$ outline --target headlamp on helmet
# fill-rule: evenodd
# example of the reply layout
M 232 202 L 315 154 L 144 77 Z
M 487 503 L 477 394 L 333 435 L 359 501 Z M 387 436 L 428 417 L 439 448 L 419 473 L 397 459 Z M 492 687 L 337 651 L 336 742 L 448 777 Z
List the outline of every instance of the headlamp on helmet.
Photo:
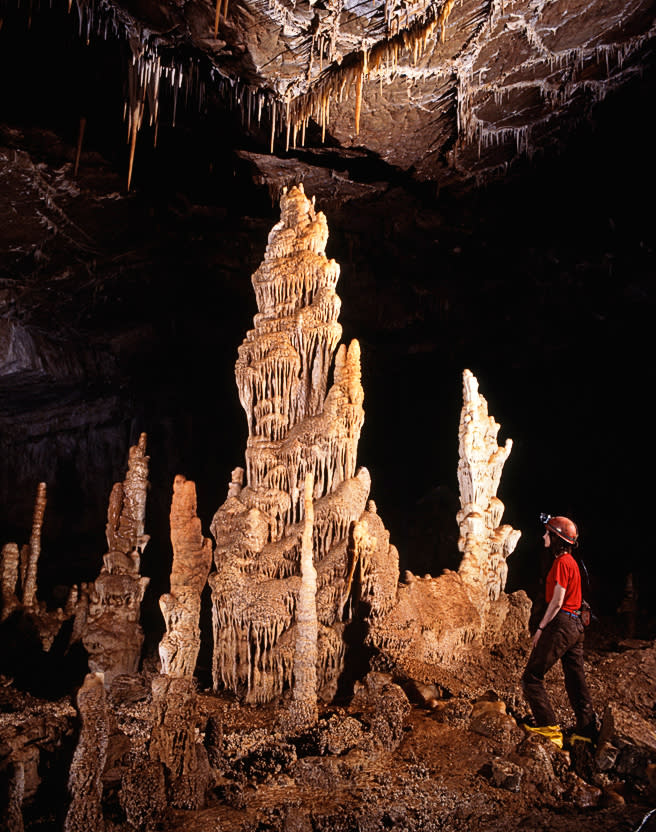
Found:
M 540 513 L 540 522 L 545 525 L 546 530 L 550 533 L 554 534 L 566 542 L 572 545 L 577 545 L 578 537 L 578 529 L 575 523 L 566 517 L 560 516 L 554 516 L 544 513 Z

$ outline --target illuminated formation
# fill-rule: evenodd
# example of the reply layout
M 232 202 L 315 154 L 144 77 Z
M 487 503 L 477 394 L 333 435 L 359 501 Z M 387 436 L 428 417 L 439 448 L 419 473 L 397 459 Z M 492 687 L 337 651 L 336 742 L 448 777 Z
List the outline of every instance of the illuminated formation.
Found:
M 239 351 L 235 369 L 240 399 L 246 412 L 249 434 L 246 452 L 246 485 L 243 469 L 234 469 L 227 499 L 213 518 L 216 572 L 211 575 L 214 637 L 213 677 L 215 688 L 223 685 L 253 702 L 268 702 L 292 684 L 296 638 L 296 612 L 301 580 L 300 566 L 304 520 L 304 490 L 307 473 L 313 475 L 313 554 L 316 571 L 317 661 L 317 688 L 324 697 L 332 697 L 344 659 L 343 620 L 352 567 L 348 559 L 347 543 L 350 526 L 363 516 L 371 481 L 367 469 L 356 470 L 357 445 L 364 417 L 358 341 L 336 348 L 342 331 L 337 319 L 341 303 L 335 292 L 340 267 L 324 253 L 328 232 L 326 220 L 298 186 L 282 194 L 281 219 L 270 233 L 264 260 L 252 278 L 259 312 Z M 376 560 L 367 562 L 366 570 L 372 573 L 396 564 L 396 551 L 384 546 L 375 550 Z M 333 385 L 328 390 L 328 374 L 334 357 Z
M 106 530 L 108 552 L 104 556 L 101 572 L 94 583 L 83 587 L 84 597 L 79 607 L 76 630 L 82 634 L 82 642 L 88 653 L 90 670 L 104 673 L 104 683 L 108 687 L 117 675 L 134 673 L 138 670 L 143 639 L 143 632 L 139 622 L 141 602 L 149 579 L 140 575 L 141 555 L 149 539 L 144 533 L 145 508 L 148 485 L 148 467 L 149 457 L 145 455 L 147 435 L 142 432 L 138 444 L 130 448 L 127 474 L 123 483 L 116 483 L 111 492 Z
M 166 632 L 159 646 L 162 673 L 170 676 L 192 678 L 200 646 L 199 621 L 202 591 L 206 583 L 212 561 L 212 541 L 202 536 L 200 519 L 196 515 L 196 485 L 178 474 L 174 482 L 170 519 L 173 560 L 170 583 L 171 592 L 160 597 L 160 607 L 165 620 Z
M 201 730 L 194 676 L 200 641 L 199 620 L 202 594 L 212 562 L 212 543 L 202 535 L 200 520 L 197 516 L 196 489 L 194 483 L 179 475 L 174 480 L 170 520 L 173 561 L 170 581 L 171 592 L 160 597 L 160 607 L 165 620 L 166 632 L 159 645 L 161 672 L 152 679 L 153 722 L 149 747 L 150 760 L 160 764 L 166 772 L 164 779 L 170 804 L 182 808 L 196 808 L 203 804 L 207 783 L 208 766 L 203 747 L 196 742 Z
M 496 497 L 504 464 L 512 449 L 512 440 L 508 439 L 503 447 L 497 446 L 497 436 L 500 425 L 488 414 L 487 401 L 478 393 L 478 381 L 468 369 L 463 372 L 463 390 L 464 402 L 460 418 L 458 475 L 461 509 L 457 516 L 460 531 L 459 550 L 464 554 L 458 572 L 471 588 L 478 587 L 492 600 L 497 600 L 505 587 L 507 576 L 507 558 L 514 550 L 522 533 L 507 525 L 500 525 L 505 505 Z
M 500 525 L 504 507 L 496 495 L 503 467 L 512 447 L 511 439 L 499 448 L 496 439 L 500 427 L 488 413 L 486 400 L 478 393 L 478 382 L 468 369 L 463 374 L 464 398 L 460 422 L 460 456 L 458 470 L 461 509 L 456 518 L 460 528 L 459 548 L 463 556 L 457 573 L 446 569 L 438 578 L 427 575 L 421 578 L 407 571 L 398 593 L 398 603 L 384 616 L 372 620 L 368 637 L 369 643 L 396 663 L 408 675 L 423 682 L 433 682 L 442 671 L 466 658 L 467 654 L 498 643 L 508 644 L 525 638 L 531 602 L 522 591 L 507 596 L 504 592 L 507 574 L 506 559 L 515 548 L 521 533 L 508 525 Z

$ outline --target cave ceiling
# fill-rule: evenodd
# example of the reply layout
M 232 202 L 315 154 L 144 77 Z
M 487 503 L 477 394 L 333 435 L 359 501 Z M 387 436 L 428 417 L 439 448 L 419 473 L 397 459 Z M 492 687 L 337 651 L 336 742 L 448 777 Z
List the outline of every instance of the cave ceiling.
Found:
M 279 157 L 288 158 L 304 145 L 331 147 L 347 162 L 362 155 L 372 156 L 420 181 L 433 181 L 443 185 L 466 182 L 480 183 L 506 175 L 514 161 L 566 144 L 568 135 L 609 93 L 640 77 L 653 60 L 654 12 L 652 0 L 573 0 L 450 0 L 424 3 L 407 0 L 216 0 L 132 0 L 70 0 L 70 24 L 90 47 L 115 38 L 129 46 L 123 80 L 128 142 L 135 147 L 140 130 L 156 131 L 158 120 L 174 121 L 181 107 L 238 111 L 243 135 L 257 139 L 247 158 L 272 182 L 280 178 Z M 322 167 L 321 155 L 312 164 Z

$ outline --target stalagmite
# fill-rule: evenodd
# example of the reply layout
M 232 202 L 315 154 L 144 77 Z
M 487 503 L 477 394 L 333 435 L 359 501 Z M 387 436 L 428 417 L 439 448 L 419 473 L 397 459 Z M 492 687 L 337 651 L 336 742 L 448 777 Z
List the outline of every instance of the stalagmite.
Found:
M 19 563 L 20 557 L 18 545 L 15 543 L 7 543 L 3 546 L 0 558 L 0 572 L 2 608 L 0 621 L 6 619 L 19 604 L 19 601 L 16 594 L 16 590 L 19 574 Z
M 37 488 L 31 530 L 30 543 L 20 547 L 15 543 L 8 543 L 3 546 L 0 555 L 0 599 L 1 605 L 0 620 L 4 620 L 17 610 L 23 615 L 29 617 L 39 636 L 43 650 L 49 651 L 64 622 L 75 614 L 75 606 L 78 599 L 77 586 L 71 588 L 64 608 L 48 609 L 47 604 L 37 599 L 37 585 L 38 563 L 41 551 L 41 532 L 46 505 L 46 483 L 40 483 Z
M 156 675 L 152 682 L 153 702 L 153 724 L 149 746 L 149 754 L 152 761 L 163 765 L 166 771 L 166 781 L 170 804 L 177 808 L 197 809 L 203 806 L 209 785 L 210 774 L 206 751 L 202 743 L 202 720 L 199 713 L 194 679 L 189 677 L 175 678 L 164 675 Z
M 80 735 L 70 768 L 68 786 L 72 797 L 64 825 L 64 832 L 103 832 L 105 825 L 102 808 L 102 777 L 107 757 L 108 742 L 110 730 L 110 712 L 106 699 L 102 673 L 88 673 L 77 695 L 77 704 L 81 722 Z
M 464 403 L 460 419 L 458 476 L 461 508 L 456 518 L 460 528 L 459 549 L 464 555 L 458 572 L 464 581 L 472 587 L 481 588 L 491 600 L 496 600 L 505 588 L 507 573 L 506 559 L 514 550 L 521 534 L 507 525 L 500 525 L 504 505 L 496 496 L 504 464 L 512 449 L 512 440 L 508 439 L 503 449 L 497 445 L 498 424 L 488 414 L 487 401 L 478 393 L 478 381 L 468 369 L 463 372 Z
M 312 473 L 307 473 L 305 481 L 304 503 L 305 517 L 301 548 L 301 579 L 297 607 L 297 628 L 294 661 L 294 681 L 292 707 L 294 718 L 299 725 L 315 724 L 317 718 L 317 661 L 318 657 L 317 644 L 318 628 L 316 602 L 317 580 L 317 573 L 313 563 L 313 533 L 314 515 L 313 500 L 314 478 Z
M 214 554 L 216 570 L 209 579 L 212 590 L 214 641 L 213 686 L 225 686 L 252 702 L 265 702 L 277 698 L 293 681 L 300 622 L 299 593 L 309 593 L 309 575 L 301 570 L 304 534 L 308 535 L 305 492 L 309 474 L 312 482 L 312 547 L 316 577 L 316 610 L 318 632 L 316 689 L 324 698 L 332 696 L 344 661 L 343 622 L 348 569 L 346 538 L 351 524 L 362 517 L 371 482 L 367 469 L 357 469 L 357 447 L 364 416 L 359 343 L 337 346 L 342 332 L 337 319 L 341 305 L 335 291 L 340 267 L 324 255 L 328 234 L 326 219 L 298 186 L 282 193 L 280 221 L 271 230 L 263 262 L 252 277 L 258 308 L 253 327 L 239 349 L 235 370 L 240 400 L 247 416 L 246 485 L 241 468 L 234 471 L 226 502 L 218 510 L 210 527 L 216 542 Z M 333 385 L 328 389 L 328 375 L 334 358 Z
M 460 457 L 458 469 L 461 508 L 456 518 L 460 528 L 459 550 L 464 554 L 457 573 L 446 569 L 440 576 L 417 579 L 409 571 L 393 602 L 376 614 L 382 593 L 361 570 L 356 569 L 354 578 L 362 585 L 362 598 L 373 605 L 367 642 L 402 672 L 424 682 L 438 683 L 442 673 L 449 674 L 449 668 L 466 659 L 468 652 L 502 643 L 507 646 L 526 637 L 531 604 L 523 590 L 506 596 L 504 590 L 507 573 L 506 559 L 514 549 L 521 532 L 500 524 L 504 506 L 496 496 L 504 463 L 512 446 L 510 439 L 502 449 L 496 443 L 499 426 L 488 414 L 486 401 L 478 392 L 478 385 L 473 375 L 464 370 L 464 400 L 459 427 Z M 370 520 L 365 529 L 359 523 L 354 527 L 349 547 L 358 563 L 366 562 L 373 547 L 375 535 Z
M 212 563 L 212 541 L 202 536 L 200 519 L 196 516 L 196 495 L 195 484 L 178 475 L 174 481 L 170 520 L 173 561 L 171 575 L 171 592 L 160 597 L 160 607 L 165 620 L 166 632 L 159 646 L 162 673 L 171 676 L 192 677 L 200 647 L 199 619 L 202 593 Z
M 26 572 L 23 587 L 23 606 L 29 609 L 35 606 L 36 602 L 38 561 L 41 551 L 41 532 L 46 504 L 46 484 L 42 482 L 38 486 L 33 515 L 32 530 L 30 540 Z
M 138 444 L 130 448 L 127 473 L 124 482 L 115 484 L 110 495 L 106 531 L 108 551 L 103 558 L 103 566 L 96 581 L 84 587 L 86 599 L 80 606 L 76 628 L 89 655 L 89 669 L 103 673 L 105 685 L 109 686 L 117 675 L 135 673 L 138 669 L 144 634 L 139 623 L 141 602 L 149 579 L 140 575 L 141 554 L 149 539 L 144 530 L 149 458 L 145 455 L 147 434 L 141 434 Z
M 203 805 L 208 782 L 209 771 L 203 747 L 199 745 L 200 729 L 194 674 L 200 643 L 199 619 L 201 606 L 201 597 L 212 562 L 212 542 L 202 536 L 201 523 L 196 513 L 197 504 L 195 484 L 179 474 L 174 480 L 170 524 L 173 559 L 170 582 L 171 592 L 160 597 L 160 606 L 166 625 L 166 632 L 159 645 L 161 674 L 154 677 L 152 683 L 153 707 L 153 726 L 149 751 L 152 762 L 161 764 L 166 772 L 166 788 L 172 805 L 182 808 L 198 808 Z

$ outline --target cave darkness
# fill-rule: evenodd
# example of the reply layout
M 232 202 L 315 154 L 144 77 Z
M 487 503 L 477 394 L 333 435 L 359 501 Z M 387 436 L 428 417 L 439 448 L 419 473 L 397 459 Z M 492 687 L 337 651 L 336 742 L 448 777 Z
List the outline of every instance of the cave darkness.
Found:
M 629 571 L 636 576 L 643 608 L 647 609 L 653 588 L 650 535 L 651 457 L 649 389 L 654 301 L 653 151 L 650 124 L 655 78 L 647 66 L 644 76 L 611 95 L 594 109 L 594 120 L 571 130 L 560 150 L 518 160 L 505 177 L 474 188 L 439 188 L 365 154 L 353 159 L 347 173 L 351 180 L 380 185 L 371 199 L 317 199 L 331 230 L 326 254 L 340 262 L 343 338 L 361 340 L 366 415 L 358 461 L 372 472 L 372 497 L 401 555 L 401 567 L 433 574 L 457 564 L 457 441 L 463 368 L 473 371 L 505 438 L 515 441 L 499 490 L 507 522 L 524 533 L 509 563 L 509 589 L 535 590 L 541 510 L 575 518 L 599 614 L 613 615 Z M 93 203 L 83 227 L 96 242 L 93 252 L 70 251 L 58 233 L 44 230 L 42 245 L 33 245 L 11 213 L 13 179 L 2 175 L 0 295 L 5 320 L 18 322 L 80 360 L 84 373 L 4 373 L 0 391 L 1 451 L 0 541 L 27 541 L 36 484 L 46 480 L 49 491 L 38 585 L 41 597 L 56 601 L 56 587 L 96 577 L 104 550 L 105 512 L 111 484 L 123 477 L 129 445 L 146 431 L 152 470 L 146 529 L 151 536 L 141 571 L 151 577 L 149 608 L 167 585 L 170 563 L 168 514 L 173 476 L 180 472 L 197 483 L 204 534 L 225 496 L 231 468 L 242 464 L 247 431 L 234 380 L 233 360 L 256 309 L 249 278 L 263 256 L 267 233 L 278 217 L 278 204 L 237 149 L 267 153 L 267 136 L 242 131 L 239 116 L 206 93 L 211 107 L 179 106 L 175 128 L 163 115 L 156 149 L 147 129 L 139 136 L 133 191 L 125 193 L 127 150 L 122 114 L 121 43 L 94 39 L 88 47 L 61 8 L 34 7 L 29 28 L 26 9 L 6 6 L 0 38 L 3 95 L 0 140 L 5 165 L 13 152 L 28 153 L 33 163 L 54 171 L 74 159 L 80 115 L 88 120 L 78 182 L 85 193 L 119 191 L 120 198 Z M 343 171 L 327 140 L 325 165 Z M 305 160 L 301 151 L 280 156 Z

